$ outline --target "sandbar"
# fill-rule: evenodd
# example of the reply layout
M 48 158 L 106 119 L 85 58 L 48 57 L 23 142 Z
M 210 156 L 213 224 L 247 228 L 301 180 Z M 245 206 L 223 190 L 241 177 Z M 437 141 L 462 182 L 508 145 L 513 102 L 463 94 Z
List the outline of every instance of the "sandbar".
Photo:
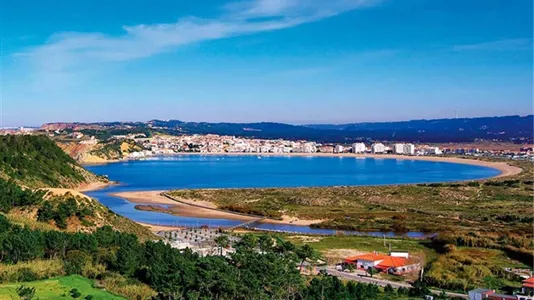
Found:
M 154 210 L 158 205 L 164 205 L 167 207 L 159 207 L 158 211 L 164 212 L 179 216 L 224 219 L 237 220 L 245 222 L 253 220 L 258 218 L 251 216 L 246 216 L 229 212 L 217 210 L 215 203 L 204 201 L 196 201 L 179 198 L 183 203 L 175 201 L 161 195 L 162 191 L 140 191 L 138 192 L 122 192 L 112 194 L 112 195 L 126 200 L 130 202 L 145 206 L 144 209 Z M 281 220 L 266 219 L 261 222 L 275 224 L 285 224 L 305 226 L 324 221 L 325 220 L 306 220 L 284 215 Z M 162 228 L 166 228 L 164 225 Z M 187 203 L 193 204 L 188 205 Z

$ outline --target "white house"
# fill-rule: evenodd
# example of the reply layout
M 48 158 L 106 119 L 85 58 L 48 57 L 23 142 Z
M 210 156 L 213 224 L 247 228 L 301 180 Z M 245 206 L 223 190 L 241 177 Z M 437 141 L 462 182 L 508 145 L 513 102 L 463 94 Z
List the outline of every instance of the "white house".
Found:
M 404 144 L 403 151 L 404 154 L 410 155 L 414 155 L 415 153 L 415 146 L 413 144 L 407 143 L 409 144 Z
M 345 148 L 341 145 L 336 145 L 334 149 L 334 152 L 337 153 L 343 153 L 344 149 Z
M 404 152 L 405 144 L 398 143 L 394 145 L 394 153 L 397 154 L 404 154 Z
M 366 151 L 366 147 L 364 143 L 356 143 L 352 144 L 352 152 L 355 153 L 364 153 Z
M 371 152 L 376 154 L 379 153 L 383 153 L 385 152 L 385 148 L 384 144 L 380 143 L 375 143 L 371 145 Z

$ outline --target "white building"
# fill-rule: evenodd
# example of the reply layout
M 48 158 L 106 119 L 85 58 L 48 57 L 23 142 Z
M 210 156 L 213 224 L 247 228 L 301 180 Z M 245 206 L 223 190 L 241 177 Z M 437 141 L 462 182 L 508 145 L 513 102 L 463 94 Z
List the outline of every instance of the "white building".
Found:
M 380 143 L 375 143 L 371 145 L 371 152 L 375 154 L 382 153 L 386 152 L 385 151 L 385 147 L 384 144 Z
M 437 147 L 431 147 L 427 149 L 427 154 L 432 155 L 441 155 L 442 153 L 442 151 Z
M 352 152 L 355 153 L 364 153 L 366 151 L 366 147 L 364 143 L 354 143 L 352 146 Z
M 341 145 L 336 145 L 334 149 L 334 152 L 337 153 L 343 153 L 344 149 L 345 148 Z
M 398 143 L 394 145 L 394 153 L 397 154 L 404 154 L 405 144 Z
M 317 148 L 315 144 L 316 143 L 310 142 L 309 143 L 305 143 L 302 148 L 304 153 L 313 153 L 317 152 Z
M 409 155 L 414 155 L 415 153 L 415 146 L 412 144 L 411 144 L 407 143 L 409 144 L 404 144 L 403 151 L 404 154 Z

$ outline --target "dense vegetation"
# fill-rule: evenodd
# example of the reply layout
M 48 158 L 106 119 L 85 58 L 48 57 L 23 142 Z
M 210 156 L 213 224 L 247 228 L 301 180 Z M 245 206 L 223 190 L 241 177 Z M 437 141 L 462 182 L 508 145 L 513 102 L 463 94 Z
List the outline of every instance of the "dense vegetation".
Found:
M 0 177 L 7 179 L 11 179 L 18 183 L 33 187 L 69 187 L 78 185 L 87 181 L 88 172 L 79 167 L 75 161 L 65 153 L 52 141 L 44 136 L 21 136 L 7 135 L 5 136 L 0 136 Z
M 34 192 L 30 190 L 23 189 L 12 181 L 7 181 L 0 178 L 0 212 L 7 213 L 11 211 L 14 207 L 18 207 L 32 205 L 39 203 L 42 199 L 45 193 L 43 192 Z
M 75 216 L 83 223 L 89 222 L 84 218 L 87 216 L 93 216 L 94 212 L 88 207 L 84 205 L 79 205 L 74 197 L 69 197 L 66 201 L 62 201 L 56 205 L 49 201 L 43 201 L 43 202 L 37 213 L 37 220 L 43 222 L 49 222 L 52 220 L 54 220 L 56 226 L 61 229 L 67 229 L 67 218 Z
M 175 249 L 161 242 L 147 241 L 141 244 L 135 235 L 121 233 L 113 230 L 109 227 L 103 227 L 90 234 L 32 230 L 9 223 L 7 219 L 0 215 L 0 262 L 14 266 L 35 260 L 56 262 L 61 260 L 61 267 L 53 273 L 47 272 L 39 274 L 28 267 L 15 269 L 11 272 L 0 272 L 0 281 L 32 281 L 65 274 L 76 274 L 103 280 L 116 277 L 127 278 L 141 286 L 145 284 L 151 287 L 161 299 L 303 299 L 390 299 L 394 299 L 408 295 L 419 296 L 426 292 L 419 289 L 395 291 L 391 289 L 382 290 L 373 285 L 349 283 L 345 285 L 336 278 L 324 275 L 314 278 L 308 285 L 299 272 L 298 265 L 304 260 L 315 256 L 308 246 L 297 247 L 286 241 L 266 236 L 245 235 L 235 246 L 237 251 L 229 257 L 217 256 L 202 257 L 188 249 L 182 250 Z M 140 299 L 147 294 L 139 294 Z M 135 299 L 138 295 L 129 295 Z

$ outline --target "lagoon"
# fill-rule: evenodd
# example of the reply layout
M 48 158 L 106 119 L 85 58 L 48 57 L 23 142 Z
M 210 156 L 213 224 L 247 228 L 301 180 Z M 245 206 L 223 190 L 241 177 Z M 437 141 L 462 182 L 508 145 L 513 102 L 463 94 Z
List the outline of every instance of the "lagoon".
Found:
M 290 156 L 210 155 L 176 155 L 153 157 L 148 159 L 89 166 L 85 167 L 98 175 L 107 175 L 110 180 L 117 181 L 122 184 L 101 190 L 86 193 L 97 199 L 116 213 L 139 222 L 162 225 L 187 226 L 209 225 L 216 227 L 230 227 L 240 223 L 235 220 L 195 218 L 175 216 L 163 213 L 136 210 L 133 203 L 110 195 L 112 193 L 127 191 L 214 188 L 254 188 L 279 187 L 347 186 L 404 184 L 446 182 L 483 179 L 499 175 L 500 171 L 493 168 L 464 164 L 418 160 L 383 158 Z M 306 226 L 259 224 L 260 229 L 281 230 L 306 233 L 333 234 L 334 230 L 320 229 L 313 229 Z M 397 234 L 391 232 L 375 234 L 393 236 Z M 417 236 L 421 233 L 408 233 L 407 235 Z

